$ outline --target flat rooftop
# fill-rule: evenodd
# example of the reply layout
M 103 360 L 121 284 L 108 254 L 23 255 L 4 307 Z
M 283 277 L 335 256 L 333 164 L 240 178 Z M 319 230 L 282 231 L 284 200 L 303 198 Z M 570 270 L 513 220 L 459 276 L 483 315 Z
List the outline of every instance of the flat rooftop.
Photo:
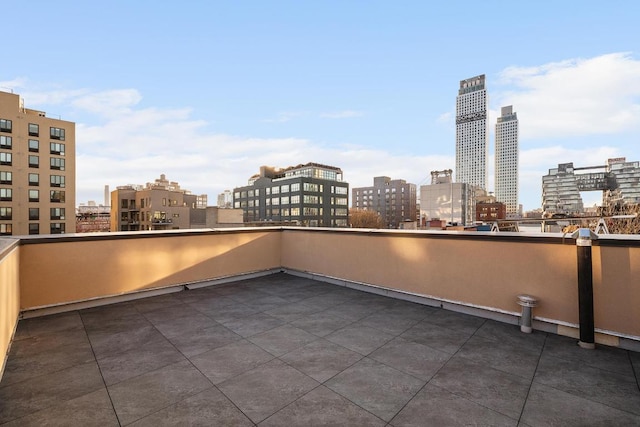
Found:
M 373 294 L 282 273 L 89 309 L 20 321 L 0 386 L 0 426 L 56 425 L 149 426 L 165 425 L 304 426 L 312 425 L 385 426 L 408 426 L 477 424 L 494 426 L 591 425 L 640 425 L 640 353 L 600 345 L 594 350 L 579 349 L 575 339 L 539 332 L 524 335 L 517 326 Z

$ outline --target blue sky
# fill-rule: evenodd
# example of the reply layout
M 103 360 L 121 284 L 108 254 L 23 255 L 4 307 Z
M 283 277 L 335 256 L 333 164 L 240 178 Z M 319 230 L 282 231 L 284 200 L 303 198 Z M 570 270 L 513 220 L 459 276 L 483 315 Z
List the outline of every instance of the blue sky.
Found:
M 526 210 L 541 207 L 541 177 L 558 164 L 572 161 L 578 166 L 601 165 L 611 156 L 640 161 L 640 1 L 491 2 L 357 1 L 190 1 L 179 3 L 142 1 L 64 2 L 11 2 L 3 6 L 3 64 L 0 74 L 0 89 L 21 94 L 26 106 L 77 123 L 77 203 L 103 202 L 103 185 L 145 184 L 164 174 L 196 194 L 208 194 L 211 205 L 220 191 L 243 185 L 263 165 L 286 166 L 313 161 L 341 167 L 351 187 L 372 185 L 374 176 L 384 175 L 426 185 L 431 171 L 455 167 L 455 99 L 460 80 L 486 73 L 490 104 L 490 164 L 493 160 L 493 126 L 501 106 L 512 104 L 520 120 L 520 201 Z M 598 193 L 583 193 L 587 205 L 599 199 Z M 493 167 L 489 168 L 489 190 L 493 189 Z

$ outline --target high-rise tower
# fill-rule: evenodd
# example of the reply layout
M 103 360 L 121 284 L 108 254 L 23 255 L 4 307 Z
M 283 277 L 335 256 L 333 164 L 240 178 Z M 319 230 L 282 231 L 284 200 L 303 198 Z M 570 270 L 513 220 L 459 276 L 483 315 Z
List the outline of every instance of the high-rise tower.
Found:
M 485 74 L 460 81 L 460 87 L 456 102 L 456 182 L 470 184 L 486 190 L 487 174 L 488 141 L 487 111 L 488 99 L 485 84 Z
M 512 106 L 506 106 L 501 108 L 501 117 L 498 118 L 495 129 L 495 195 L 497 201 L 505 203 L 507 216 L 509 219 L 518 215 L 518 164 L 519 152 L 518 137 L 519 127 L 517 115 L 513 110 Z

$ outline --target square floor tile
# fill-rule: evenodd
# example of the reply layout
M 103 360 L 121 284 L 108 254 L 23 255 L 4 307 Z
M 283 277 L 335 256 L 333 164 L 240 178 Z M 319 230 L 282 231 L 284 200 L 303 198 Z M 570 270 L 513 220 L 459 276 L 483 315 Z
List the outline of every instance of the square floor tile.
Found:
M 128 424 L 168 406 L 200 392 L 213 386 L 209 380 L 204 376 L 187 361 L 182 361 L 130 379 L 108 387 L 109 393 L 119 420 L 121 424 Z
M 323 339 L 320 339 L 305 346 L 286 354 L 280 358 L 288 364 L 318 381 L 322 383 L 352 365 L 363 357 L 361 354 L 354 352 L 343 347 Z
M 396 338 L 369 355 L 369 358 L 371 358 L 415 377 L 426 381 L 432 378 L 435 373 L 444 366 L 451 355 L 424 345 L 400 338 Z
M 274 355 L 279 356 L 294 350 L 318 339 L 318 337 L 303 330 L 289 325 L 282 326 L 248 338 L 248 340 Z
M 137 427 L 147 426 L 151 427 L 162 426 L 222 426 L 249 427 L 254 425 L 240 410 L 216 388 L 211 388 L 194 395 L 139 420 L 130 425 Z
M 378 426 L 383 427 L 387 423 L 366 411 L 334 392 L 321 385 L 259 424 L 263 427 L 300 426 L 325 426 L 329 427 L 340 426 L 364 426 L 373 427 Z
M 428 384 L 404 407 L 400 413 L 391 420 L 390 424 L 395 427 L 451 426 L 470 425 L 499 427 L 504 426 L 514 427 L 518 425 L 518 421 L 501 414 L 433 385 Z
M 438 372 L 430 382 L 432 384 L 471 401 L 517 420 L 520 416 L 531 384 L 530 380 L 494 369 L 483 364 L 474 362 L 468 359 L 454 356 Z
M 245 340 L 241 340 L 227 345 L 198 355 L 190 358 L 191 362 L 206 376 L 209 378 L 212 383 L 217 384 L 241 374 L 269 361 L 275 358 L 274 356 L 261 348 Z
M 532 386 L 521 418 L 522 422 L 532 426 L 565 426 L 569 427 L 596 426 L 640 426 L 640 416 L 604 405 L 585 398 L 534 382 Z
M 5 424 L 2 424 L 3 427 L 30 427 L 53 426 L 64 427 L 70 426 L 97 427 L 118 427 L 120 426 L 107 392 L 105 387 L 96 391 L 64 402 Z
M 105 387 L 96 362 L 91 362 L 82 365 L 78 365 L 56 372 L 36 377 L 10 385 L 0 384 L 0 424 L 19 418 L 95 391 Z
M 636 381 L 630 376 L 596 368 L 586 365 L 549 356 L 543 354 L 538 367 L 534 381 L 540 384 L 558 389 L 581 397 L 629 412 L 640 415 L 640 390 Z
M 274 360 L 220 384 L 217 387 L 246 415 L 256 424 L 273 414 L 319 385 L 316 381 L 293 368 L 278 360 Z
M 453 354 L 457 352 L 469 339 L 472 333 L 468 330 L 461 330 L 451 329 L 436 325 L 425 321 L 421 321 L 400 335 L 404 339 L 428 346 L 446 353 Z
M 390 421 L 421 388 L 426 382 L 375 361 L 365 358 L 329 380 L 324 385 L 371 413 L 386 421 Z
M 363 355 L 367 355 L 379 348 L 395 337 L 392 335 L 366 326 L 354 324 L 336 331 L 324 337 L 330 341 L 357 352 Z

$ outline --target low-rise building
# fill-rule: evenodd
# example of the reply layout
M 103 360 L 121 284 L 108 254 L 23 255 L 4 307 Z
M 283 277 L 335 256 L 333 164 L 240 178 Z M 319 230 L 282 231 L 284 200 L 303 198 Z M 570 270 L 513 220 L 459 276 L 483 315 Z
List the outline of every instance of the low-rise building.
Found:
M 163 173 L 155 182 L 143 185 L 133 185 L 119 186 L 115 191 L 111 192 L 111 231 L 129 231 L 152 230 L 183 229 L 209 227 L 215 227 L 217 224 L 206 220 L 214 217 L 213 213 L 207 214 L 207 195 L 194 195 L 189 191 L 181 188 L 177 182 L 169 182 Z M 241 225 L 242 221 L 233 225 L 236 226 Z
M 386 228 L 409 228 L 405 223 L 416 221 L 416 185 L 409 183 L 401 179 L 392 180 L 391 178 L 384 176 L 375 177 L 373 186 L 367 187 L 352 188 L 352 207 L 356 209 L 372 210 L 378 213 L 382 219 Z
M 243 210 L 245 223 L 251 223 L 266 221 L 294 223 L 302 226 L 323 227 L 348 227 L 348 198 L 349 184 L 343 180 L 343 174 L 341 168 L 313 163 L 282 168 L 262 166 L 259 174 L 253 175 L 249 180 L 248 185 L 234 189 L 234 208 Z

